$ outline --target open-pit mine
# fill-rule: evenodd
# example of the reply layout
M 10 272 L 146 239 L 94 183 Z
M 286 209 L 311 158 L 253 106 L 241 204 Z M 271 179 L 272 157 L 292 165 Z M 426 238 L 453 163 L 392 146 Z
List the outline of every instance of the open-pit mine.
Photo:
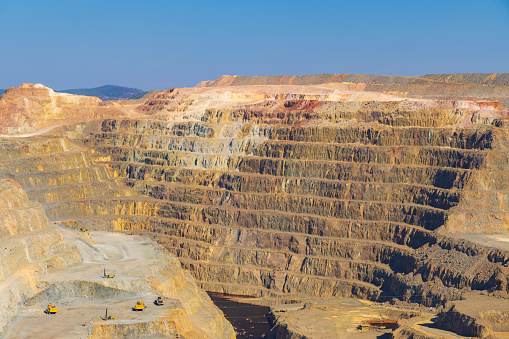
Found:
M 305 76 L 226 76 L 191 87 L 148 92 L 142 99 L 104 102 L 97 98 L 58 93 L 38 83 L 8 89 L 0 99 L 0 303 L 0 332 L 4 338 L 107 338 L 130 337 L 220 338 L 249 337 L 249 330 L 234 328 L 205 292 L 224 293 L 238 301 L 271 307 L 264 321 L 271 323 L 266 338 L 509 338 L 509 74 L 440 74 L 420 76 L 382 76 L 347 74 L 326 74 Z M 59 312 L 47 315 L 49 303 L 56 304 Z

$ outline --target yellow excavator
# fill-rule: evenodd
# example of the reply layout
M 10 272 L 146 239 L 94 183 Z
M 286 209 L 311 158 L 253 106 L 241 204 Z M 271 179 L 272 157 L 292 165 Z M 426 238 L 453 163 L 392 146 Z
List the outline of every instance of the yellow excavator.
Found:
M 88 234 L 89 236 L 90 232 L 90 231 L 82 227 L 81 226 L 80 231 Z
M 164 302 L 162 297 L 160 295 L 154 302 L 155 304 L 159 306 L 164 305 Z
M 54 305 L 51 303 L 49 303 L 46 310 L 45 309 L 45 313 L 50 314 L 56 314 L 58 312 L 58 308 Z
M 134 311 L 143 311 L 145 309 L 145 305 L 143 301 L 137 301 L 135 307 L 134 306 Z

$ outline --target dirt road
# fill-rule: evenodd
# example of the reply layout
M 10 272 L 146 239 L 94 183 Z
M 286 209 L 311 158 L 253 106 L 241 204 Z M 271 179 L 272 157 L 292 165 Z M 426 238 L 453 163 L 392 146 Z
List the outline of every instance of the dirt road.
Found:
M 25 138 L 34 136 L 41 135 L 63 125 L 59 124 L 61 125 L 49 126 L 33 132 L 28 133 L 10 134 L 0 134 L 0 138 Z

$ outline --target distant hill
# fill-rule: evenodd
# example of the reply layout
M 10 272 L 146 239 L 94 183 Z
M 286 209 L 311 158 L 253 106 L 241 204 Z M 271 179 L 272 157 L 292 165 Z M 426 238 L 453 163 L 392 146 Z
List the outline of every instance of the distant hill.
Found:
M 148 92 L 143 92 L 134 96 L 129 99 L 133 100 L 140 99 L 144 97 L 149 93 L 152 91 L 146 91 Z
M 79 89 L 59 90 L 55 92 L 74 94 L 79 95 L 92 96 L 99 97 L 102 101 L 111 100 L 126 100 L 145 92 L 139 89 L 113 85 L 106 85 L 101 87 L 86 89 Z

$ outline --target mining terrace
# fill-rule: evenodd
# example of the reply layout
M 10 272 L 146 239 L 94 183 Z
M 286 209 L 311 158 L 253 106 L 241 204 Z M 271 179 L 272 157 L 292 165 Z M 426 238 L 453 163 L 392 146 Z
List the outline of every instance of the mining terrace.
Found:
M 97 98 L 58 93 L 42 85 L 27 84 L 7 90 L 0 100 L 0 192 L 7 203 L 0 209 L 0 299 L 10 310 L 0 315 L 0 326 L 6 338 L 58 336 L 54 324 L 69 318 L 68 338 L 181 336 L 187 338 L 234 338 L 233 329 L 203 291 L 252 297 L 251 303 L 271 306 L 269 338 L 442 338 L 508 338 L 509 334 L 509 74 L 443 74 L 419 76 L 386 76 L 343 74 L 258 77 L 225 76 L 192 87 L 153 91 L 141 99 L 103 102 Z M 168 300 L 163 309 L 151 304 L 142 315 L 133 316 L 128 307 L 136 299 L 152 300 L 162 294 Z M 59 313 L 51 316 L 41 313 L 48 302 L 62 300 Z M 368 321 L 397 320 L 391 329 L 369 328 Z M 98 277 L 105 265 L 118 273 L 113 280 Z M 118 316 L 112 321 L 101 320 L 105 305 Z

